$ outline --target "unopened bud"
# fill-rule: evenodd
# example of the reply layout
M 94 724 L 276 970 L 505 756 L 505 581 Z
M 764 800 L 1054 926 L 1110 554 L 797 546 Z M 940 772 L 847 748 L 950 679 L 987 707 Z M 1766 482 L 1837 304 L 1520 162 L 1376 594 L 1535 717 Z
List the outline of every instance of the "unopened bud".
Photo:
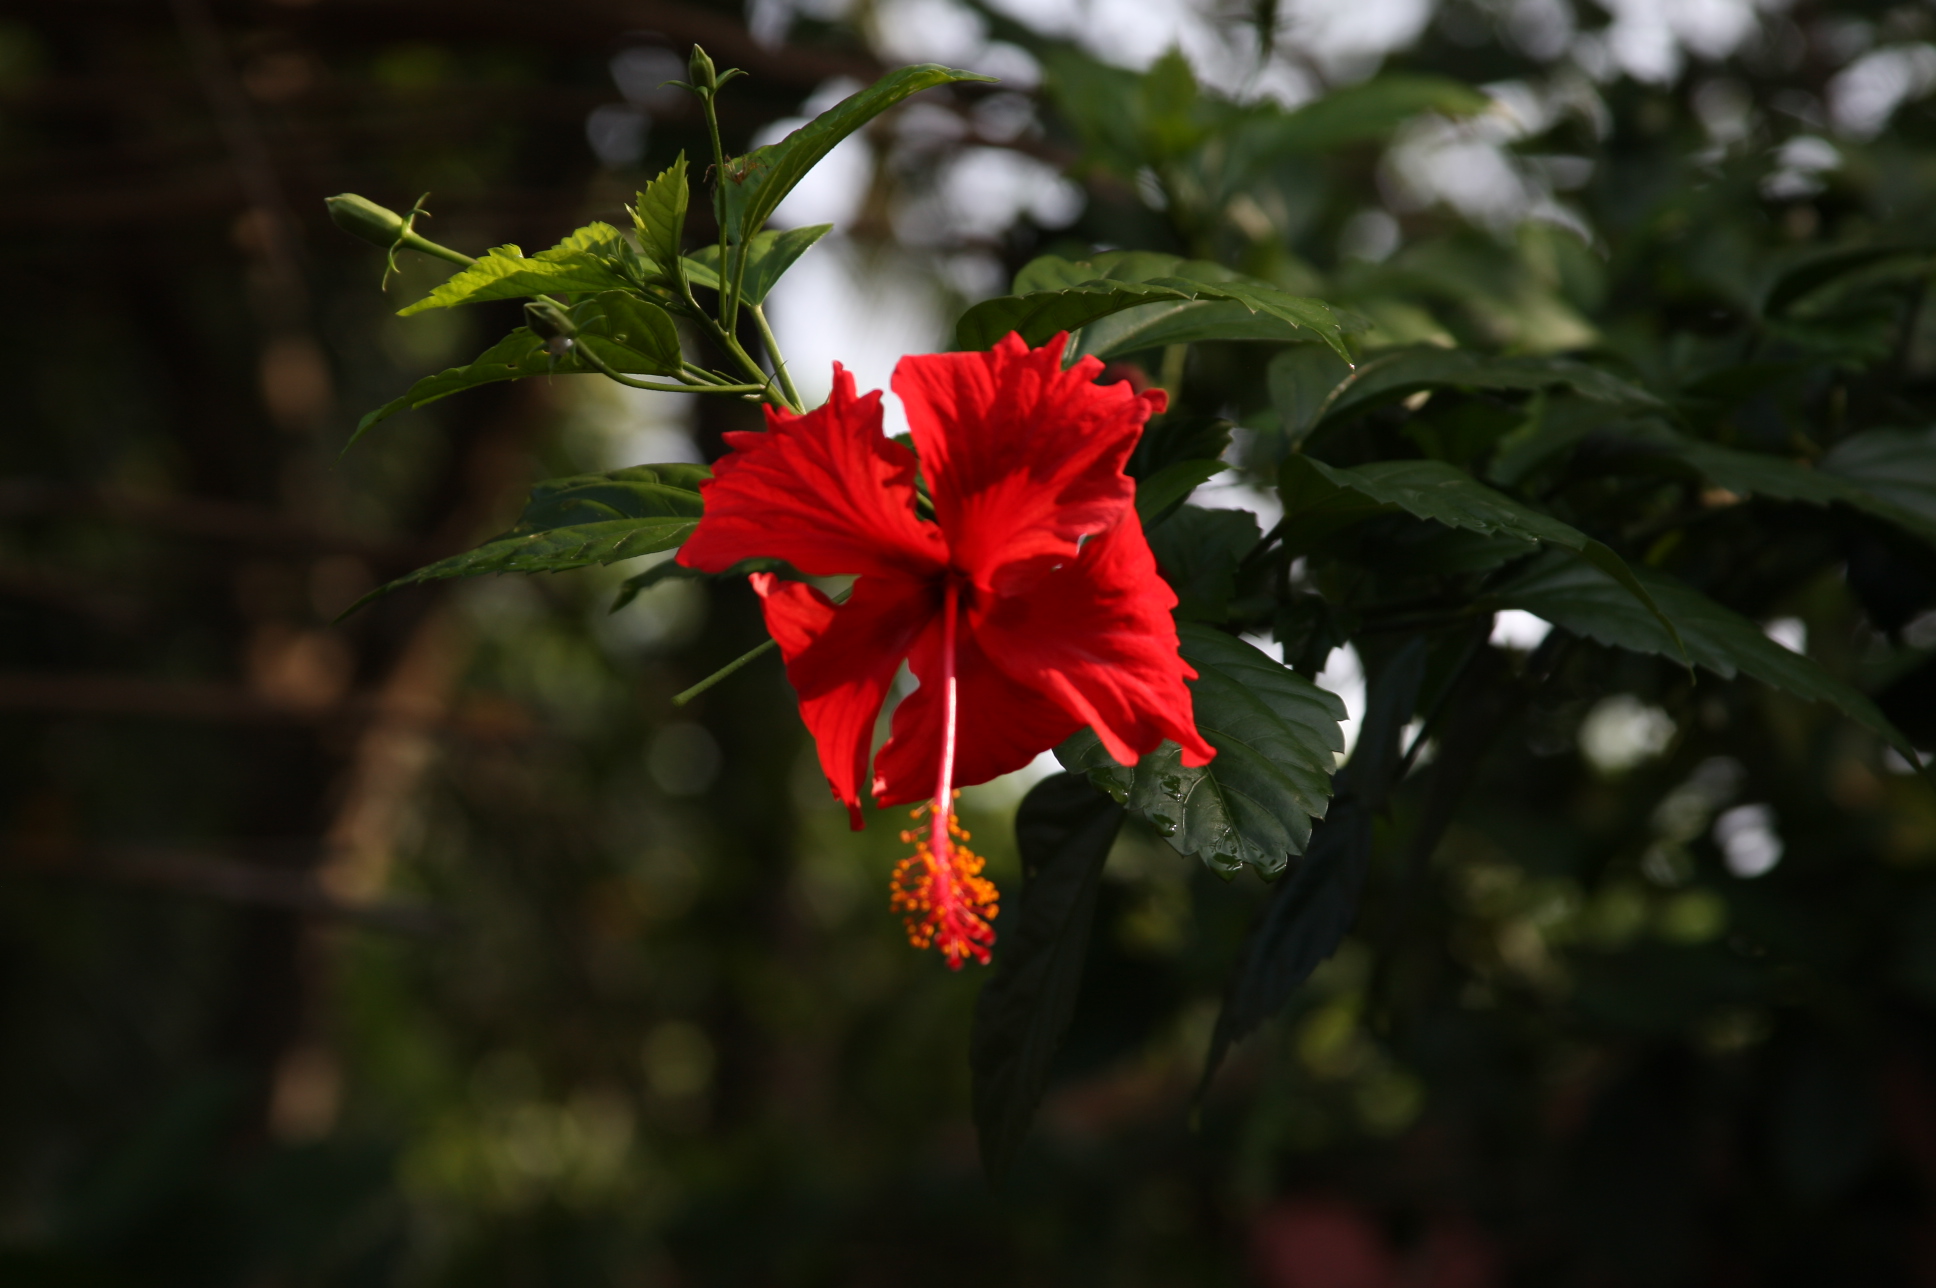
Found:
M 357 194 L 347 193 L 327 198 L 325 202 L 332 220 L 338 228 L 351 235 L 386 249 L 395 245 L 404 226 L 402 216 Z
M 693 89 L 704 93 L 714 92 L 718 87 L 717 71 L 713 62 L 701 46 L 694 44 L 689 57 L 689 75 Z

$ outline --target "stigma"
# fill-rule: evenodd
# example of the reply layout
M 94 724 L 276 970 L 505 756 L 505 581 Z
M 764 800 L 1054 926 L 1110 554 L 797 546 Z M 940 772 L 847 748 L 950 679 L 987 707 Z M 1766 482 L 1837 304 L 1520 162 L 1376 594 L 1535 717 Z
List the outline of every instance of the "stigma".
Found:
M 966 847 L 970 834 L 961 825 L 951 801 L 939 814 L 931 802 L 924 802 L 910 813 L 915 825 L 901 833 L 901 840 L 916 845 L 915 853 L 900 860 L 892 875 L 890 908 L 902 914 L 910 943 L 918 949 L 937 948 L 951 970 L 959 970 L 971 956 L 979 965 L 988 963 L 995 936 L 991 921 L 999 912 L 997 887 L 982 875 L 986 860 Z

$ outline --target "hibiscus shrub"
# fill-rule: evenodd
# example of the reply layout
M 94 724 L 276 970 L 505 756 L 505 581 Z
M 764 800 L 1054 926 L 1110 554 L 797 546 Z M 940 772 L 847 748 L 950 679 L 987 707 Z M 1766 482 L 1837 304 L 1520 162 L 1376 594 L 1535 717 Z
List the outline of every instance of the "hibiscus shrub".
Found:
M 679 549 L 628 583 L 618 606 L 664 577 L 752 576 L 773 640 L 677 699 L 682 702 L 777 644 L 832 789 L 860 826 L 863 783 L 881 804 L 920 802 L 891 901 L 951 966 L 994 958 L 972 1033 L 975 1113 L 992 1170 L 1014 1158 L 1074 1010 L 1105 857 L 1127 818 L 1228 878 L 1247 867 L 1274 886 L 1231 971 L 1203 1079 L 1340 947 L 1375 871 L 1377 960 L 1363 1003 L 1389 1021 L 1448 968 L 1407 929 L 1437 878 L 1432 863 L 1501 733 L 1592 708 L 1618 741 L 1650 738 L 1636 686 L 1676 713 L 1686 782 L 1660 784 L 1655 807 L 1699 816 L 1579 860 L 1609 890 L 1635 860 L 1667 871 L 1690 945 L 1726 940 L 1754 997 L 1779 970 L 1781 928 L 1745 898 L 1689 900 L 1723 872 L 1752 877 L 1781 855 L 1760 814 L 1694 842 L 1742 786 L 1740 761 L 1701 748 L 1729 726 L 1790 745 L 1835 746 L 1873 770 L 1931 740 L 1929 641 L 1901 633 L 1936 601 L 1936 434 L 1929 422 L 1922 243 L 1869 218 L 1800 245 L 1782 222 L 1716 218 L 1765 201 L 1748 163 L 1709 156 L 1703 182 L 1614 201 L 1624 174 L 1659 162 L 1599 145 L 1590 119 L 1559 114 L 1548 129 L 1599 156 L 1610 219 L 1590 233 L 1559 207 L 1508 235 L 1445 229 L 1386 259 L 1343 260 L 1328 280 L 1288 248 L 1317 211 L 1329 164 L 1426 113 L 1454 132 L 1490 101 L 1454 81 L 1388 75 L 1295 110 L 1229 101 L 1196 85 L 1179 56 L 1135 75 L 1044 45 L 1050 94 L 1094 183 L 1139 190 L 1121 240 L 1165 249 L 1057 248 L 959 317 L 953 353 L 905 359 L 894 380 L 913 427 L 909 442 L 883 435 L 880 400 L 840 372 L 827 405 L 804 407 L 761 309 L 770 288 L 827 228 L 766 229 L 778 201 L 838 142 L 919 90 L 987 78 L 930 65 L 898 70 L 769 147 L 712 159 L 705 246 L 688 244 L 691 180 L 683 157 L 638 195 L 631 233 L 594 223 L 535 256 L 504 246 L 475 259 L 423 239 L 413 221 L 351 195 L 332 200 L 338 224 L 385 247 L 449 258 L 464 268 L 405 312 L 523 298 L 529 322 L 466 365 L 424 379 L 359 426 L 487 382 L 563 372 L 764 403 L 768 430 L 733 435 L 716 467 L 652 464 L 540 484 L 517 527 L 388 586 L 489 573 L 556 571 Z M 1030 792 L 1016 818 L 1026 883 L 1001 901 L 953 818 L 953 789 L 1021 768 L 1050 747 L 1066 769 Z M 1858 644 L 1807 648 L 1793 611 L 1839 569 L 1867 616 Z M 1314 681 L 1341 648 L 1359 660 L 1368 683 L 1359 714 Z M 875 719 L 904 660 L 920 682 L 874 755 Z M 695 49 L 690 85 L 709 113 L 727 80 Z M 1742 675 L 1800 702 L 1762 702 L 1733 680 Z M 687 356 L 680 320 L 715 365 Z

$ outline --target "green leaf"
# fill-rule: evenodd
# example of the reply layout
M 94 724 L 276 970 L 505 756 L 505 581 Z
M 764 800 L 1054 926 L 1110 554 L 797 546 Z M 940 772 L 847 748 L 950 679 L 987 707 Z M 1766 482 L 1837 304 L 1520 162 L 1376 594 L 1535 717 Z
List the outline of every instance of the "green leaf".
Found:
M 1807 297 L 1830 284 L 1890 260 L 1913 257 L 1918 261 L 1914 268 L 1920 272 L 1926 265 L 1929 251 L 1912 246 L 1884 244 L 1840 247 L 1804 257 L 1777 274 L 1770 283 L 1761 303 L 1761 314 L 1771 318 L 1780 317 Z
M 1315 428 L 1331 394 L 1351 373 L 1351 366 L 1330 350 L 1311 346 L 1296 346 L 1274 356 L 1267 369 L 1267 382 L 1273 408 L 1277 413 L 1288 447 L 1300 443 Z
M 1426 672 L 1429 651 L 1422 637 L 1412 637 L 1371 677 L 1363 726 L 1350 762 L 1337 776 L 1337 797 L 1330 812 L 1314 829 L 1310 844 L 1292 876 L 1277 885 L 1263 916 L 1247 938 L 1214 1029 L 1199 1096 L 1231 1045 L 1277 1013 L 1316 967 L 1338 949 L 1355 915 L 1372 851 L 1372 815 L 1385 806 L 1400 769 L 1402 728 L 1413 718 Z
M 1379 140 L 1413 117 L 1429 111 L 1448 116 L 1473 116 L 1491 108 L 1491 100 L 1483 93 L 1459 81 L 1427 75 L 1389 74 L 1336 90 L 1289 113 L 1273 133 L 1277 149 L 1321 154 L 1351 143 Z
M 1732 492 L 1826 507 L 1838 502 L 1872 514 L 1936 545 L 1936 438 L 1893 430 L 1874 430 L 1844 440 L 1818 470 L 1779 456 L 1738 450 L 1662 433 L 1650 435 L 1647 441 L 1687 463 L 1713 483 Z M 1853 477 L 1841 473 L 1852 468 Z
M 1221 417 L 1192 416 L 1169 412 L 1147 424 L 1124 471 L 1138 481 L 1148 481 L 1171 465 L 1186 462 L 1220 461 L 1231 444 L 1231 422 Z
M 984 1166 L 992 1178 L 1005 1174 L 1023 1140 L 1047 1082 L 1052 1062 L 1076 1005 L 1102 868 L 1125 815 L 1123 809 L 1078 774 L 1062 773 L 1044 780 L 1029 792 L 1016 813 L 1016 835 L 1025 881 L 1019 897 L 1004 900 L 993 973 L 977 999 L 970 1043 L 974 1114 Z
M 723 580 L 756 572 L 789 572 L 790 566 L 785 560 L 770 558 L 754 558 L 740 561 L 722 573 L 708 573 L 678 563 L 674 558 L 659 562 L 622 582 L 608 613 L 615 613 L 626 607 L 646 590 L 668 580 Z
M 1820 471 L 1860 486 L 1868 496 L 1917 518 L 1918 523 L 1910 529 L 1928 537 L 1936 524 L 1936 430 L 1877 429 L 1854 435 L 1835 446 L 1821 461 Z
M 1207 480 L 1228 467 L 1220 460 L 1190 459 L 1173 462 L 1137 483 L 1135 505 L 1139 517 L 1146 529 L 1153 526 Z
M 847 98 L 781 140 L 726 162 L 720 185 L 724 198 L 725 223 L 730 240 L 743 244 L 757 234 L 785 196 L 837 144 L 892 107 L 921 90 L 958 82 L 995 83 L 995 77 L 922 63 L 893 71 L 870 87 Z
M 680 371 L 681 354 L 676 326 L 664 309 L 627 291 L 607 291 L 573 310 L 573 321 L 580 327 L 575 343 L 590 347 L 596 356 L 620 372 L 676 376 Z M 590 370 L 588 366 L 573 359 L 574 370 Z
M 1284 531 L 1286 545 L 1302 544 L 1374 512 L 1364 502 L 1395 507 L 1454 528 L 1557 546 L 1605 572 L 1659 619 L 1671 639 L 1677 630 L 1650 598 L 1648 590 L 1615 551 L 1566 524 L 1518 503 L 1443 461 L 1385 461 L 1350 469 L 1332 467 L 1300 453 L 1286 459 L 1281 474 L 1286 512 L 1298 517 Z M 1327 488 L 1353 492 L 1363 501 L 1326 495 Z
M 574 305 L 570 314 L 578 329 L 577 344 L 589 343 L 594 353 L 616 370 L 627 374 L 677 375 L 681 367 L 676 327 L 663 309 L 628 292 L 611 291 Z M 405 394 L 362 417 L 348 445 L 353 445 L 379 422 L 403 411 L 415 409 L 462 391 L 491 383 L 536 376 L 596 373 L 596 369 L 570 349 L 554 354 L 544 338 L 521 326 L 469 364 L 451 368 L 417 381 Z
M 1191 683 L 1197 728 L 1218 754 L 1208 767 L 1183 767 L 1178 746 L 1169 741 L 1131 767 L 1116 764 L 1090 730 L 1080 732 L 1055 750 L 1064 767 L 1088 773 L 1093 783 L 1151 823 L 1179 853 L 1196 855 L 1215 871 L 1230 873 L 1247 863 L 1268 877 L 1283 871 L 1290 855 L 1302 852 L 1310 835 L 1311 819 L 1325 814 L 1337 753 L 1343 750 L 1343 703 L 1243 641 L 1204 626 L 1185 622 L 1178 626 L 1182 655 L 1200 675 Z
M 473 550 L 431 564 L 367 594 L 347 611 L 402 587 L 429 581 L 510 572 L 553 572 L 612 562 L 677 547 L 692 533 L 704 511 L 698 484 L 712 475 L 705 465 L 660 464 L 548 480 L 535 486 L 517 525 Z
M 802 227 L 782 232 L 761 232 L 747 246 L 748 263 L 742 285 L 742 298 L 748 305 L 759 306 L 784 273 L 818 240 L 832 230 L 833 224 Z M 696 286 L 718 291 L 718 246 L 714 244 L 700 249 L 683 261 L 689 280 Z
M 672 165 L 639 192 L 632 212 L 638 237 L 648 259 L 667 280 L 676 281 L 679 273 L 684 227 L 689 201 L 689 186 L 685 153 L 681 151 Z
M 1909 743 L 1864 694 L 1826 672 L 1813 661 L 1770 640 L 1755 623 L 1657 569 L 1634 568 L 1652 600 L 1675 625 L 1690 662 L 1728 680 L 1741 672 L 1802 698 L 1830 704 L 1915 760 Z M 1659 621 L 1601 570 L 1576 562 L 1545 557 L 1490 598 L 1500 607 L 1523 609 L 1569 631 L 1614 647 L 1672 657 L 1681 655 Z
M 1256 517 L 1247 511 L 1203 508 L 1186 504 L 1146 534 L 1163 573 L 1179 597 L 1176 615 L 1181 620 L 1216 623 L 1226 619 L 1228 603 L 1236 589 L 1236 574 L 1243 557 L 1256 546 L 1262 535 Z
M 1534 391 L 1563 386 L 1593 401 L 1637 410 L 1664 411 L 1664 404 L 1649 392 L 1589 365 L 1571 359 L 1544 357 L 1500 357 L 1465 350 L 1426 345 L 1378 352 L 1363 361 L 1339 381 L 1311 415 L 1311 427 L 1341 419 L 1431 388 L 1450 387 L 1470 389 Z
M 1100 254 L 1088 261 L 1069 261 L 1048 255 L 1030 263 L 1016 277 L 1016 294 L 983 301 L 964 313 L 957 325 L 955 348 L 962 350 L 986 349 L 1012 331 L 1036 347 L 1063 331 L 1078 332 L 1070 351 L 1105 358 L 1167 344 L 1219 340 L 1320 341 L 1349 361 L 1343 336 L 1362 324 L 1318 300 L 1293 296 L 1265 282 L 1244 278 L 1219 265 L 1148 252 Z M 1132 318 L 1095 326 L 1113 315 L 1140 309 Z
M 600 221 L 577 230 L 557 246 L 527 258 L 515 244 L 496 247 L 433 290 L 427 297 L 398 311 L 402 317 L 436 308 L 553 293 L 591 293 L 627 287 L 628 283 L 612 266 L 613 261 L 622 261 L 628 250 L 618 230 Z

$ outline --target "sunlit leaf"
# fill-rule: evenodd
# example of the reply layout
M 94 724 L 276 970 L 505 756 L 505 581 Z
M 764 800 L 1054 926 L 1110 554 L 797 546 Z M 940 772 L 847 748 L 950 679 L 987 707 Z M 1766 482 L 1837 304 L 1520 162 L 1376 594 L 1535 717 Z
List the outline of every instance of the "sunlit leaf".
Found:
M 785 196 L 835 146 L 887 110 L 922 90 L 959 82 L 994 83 L 995 77 L 922 63 L 893 71 L 870 87 L 847 98 L 774 144 L 763 146 L 743 156 L 728 159 L 721 181 L 729 239 L 743 243 L 759 232 Z
M 495 300 L 521 298 L 554 293 L 583 293 L 625 288 L 629 283 L 612 267 L 613 261 L 622 259 L 627 249 L 619 230 L 603 223 L 593 223 L 574 232 L 557 246 L 526 258 L 515 244 L 496 247 L 434 289 L 427 297 L 398 311 L 403 317 L 432 309 Z
M 682 150 L 670 167 L 648 183 L 645 189 L 639 192 L 632 212 L 638 237 L 647 258 L 665 278 L 672 279 L 678 270 L 689 198 L 686 156 Z
M 823 224 L 776 232 L 761 232 L 747 246 L 747 264 L 742 282 L 741 298 L 749 305 L 760 305 L 782 275 L 818 240 L 832 230 L 833 226 Z M 684 259 L 687 275 L 693 285 L 718 290 L 718 246 L 714 244 L 700 249 Z

